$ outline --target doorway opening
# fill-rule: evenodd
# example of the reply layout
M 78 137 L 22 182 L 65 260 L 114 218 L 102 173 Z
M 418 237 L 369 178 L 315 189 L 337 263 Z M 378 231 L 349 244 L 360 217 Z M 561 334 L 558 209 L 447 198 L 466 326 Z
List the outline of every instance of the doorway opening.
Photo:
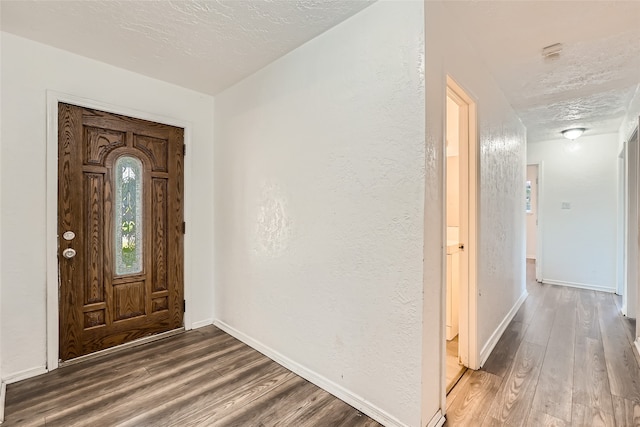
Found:
M 537 247 L 538 207 L 538 164 L 531 164 L 527 166 L 526 193 L 527 234 L 526 257 L 529 260 L 536 261 L 537 257 Z
M 446 240 L 445 267 L 445 345 L 446 349 L 445 366 L 445 378 L 446 394 L 450 391 L 468 368 L 479 369 L 476 342 L 476 288 L 475 284 L 476 212 L 476 163 L 475 134 L 476 124 L 475 103 L 453 79 L 447 77 L 446 108 L 445 150 L 446 154 L 445 195 Z
M 542 282 L 541 273 L 542 260 L 541 251 L 542 246 L 540 228 L 541 219 L 540 216 L 540 194 L 542 167 L 541 163 L 527 164 L 525 189 L 526 199 L 525 205 L 526 219 L 526 264 L 530 264 L 534 267 L 526 270 L 532 272 L 536 275 L 530 279 Z

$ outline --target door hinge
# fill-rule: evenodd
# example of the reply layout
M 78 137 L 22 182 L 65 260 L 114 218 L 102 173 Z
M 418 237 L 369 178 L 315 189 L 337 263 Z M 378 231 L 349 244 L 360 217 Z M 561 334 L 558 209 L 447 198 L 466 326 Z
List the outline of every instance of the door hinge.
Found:
M 186 234 L 186 222 L 182 222 L 182 233 L 185 234 Z
M 183 299 L 183 313 L 186 312 L 186 300 Z
M 183 144 L 183 157 L 186 156 L 186 144 Z

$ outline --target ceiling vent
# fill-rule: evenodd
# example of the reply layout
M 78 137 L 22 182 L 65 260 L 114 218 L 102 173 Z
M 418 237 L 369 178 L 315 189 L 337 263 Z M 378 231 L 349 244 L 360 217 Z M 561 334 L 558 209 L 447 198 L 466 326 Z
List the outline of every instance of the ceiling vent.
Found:
M 563 48 L 563 46 L 561 43 L 557 43 L 544 47 L 542 50 L 542 55 L 544 59 L 549 61 L 558 59 L 559 58 Z

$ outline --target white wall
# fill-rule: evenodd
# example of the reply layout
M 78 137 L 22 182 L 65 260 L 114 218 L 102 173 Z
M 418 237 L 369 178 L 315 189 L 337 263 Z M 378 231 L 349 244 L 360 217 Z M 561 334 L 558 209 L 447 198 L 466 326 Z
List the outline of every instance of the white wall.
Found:
M 477 346 L 481 353 L 479 357 L 485 358 L 525 295 L 525 244 L 526 238 L 524 209 L 525 153 L 525 128 L 467 39 L 456 29 L 457 21 L 442 2 L 426 1 L 426 12 L 427 150 L 427 201 L 437 200 L 442 195 L 436 191 L 441 185 L 441 163 L 442 149 L 445 76 L 450 75 L 477 103 L 479 121 L 478 125 L 479 163 L 479 196 L 477 266 L 478 298 L 477 307 Z M 435 257 L 442 251 L 437 238 L 441 225 L 441 215 L 427 207 L 427 241 L 424 259 Z M 425 300 L 439 297 L 434 287 L 438 274 L 430 272 L 435 266 L 425 266 Z M 433 313 L 425 312 L 424 324 L 431 324 L 437 319 Z M 436 343 L 425 341 L 425 351 Z
M 550 283 L 561 283 L 614 292 L 616 287 L 615 283 L 616 247 L 618 134 L 584 136 L 572 143 L 566 139 L 532 143 L 528 147 L 528 162 L 544 161 L 542 194 L 540 192 L 542 222 L 541 226 L 542 264 L 542 281 Z M 570 209 L 562 209 L 563 202 L 570 203 Z
M 424 189 L 424 85 L 421 73 L 423 54 L 423 2 L 378 2 L 216 97 L 215 138 L 216 316 L 221 325 L 264 349 L 289 361 L 294 369 L 317 382 L 388 423 L 418 426 L 420 421 Z M 431 336 L 439 337 L 438 322 L 428 327 Z M 439 310 L 438 300 L 429 300 L 430 310 Z M 438 389 L 438 374 L 434 375 L 430 387 Z
M 213 98 L 8 34 L 3 32 L 1 42 L 2 73 L 1 78 L 2 127 L 1 134 L 1 184 L 2 206 L 0 228 L 2 235 L 1 307 L 2 373 L 4 378 L 40 370 L 46 364 L 46 227 L 46 89 L 54 90 L 111 104 L 190 122 L 192 126 L 191 145 L 186 156 L 191 156 L 191 188 L 186 190 L 193 200 L 184 200 L 192 223 L 188 224 L 185 250 L 191 257 L 193 268 L 185 273 L 190 277 L 192 289 L 191 320 L 202 323 L 212 318 L 212 289 L 213 273 L 210 266 L 213 255 L 213 231 L 211 219 L 213 215 L 212 163 L 213 157 Z

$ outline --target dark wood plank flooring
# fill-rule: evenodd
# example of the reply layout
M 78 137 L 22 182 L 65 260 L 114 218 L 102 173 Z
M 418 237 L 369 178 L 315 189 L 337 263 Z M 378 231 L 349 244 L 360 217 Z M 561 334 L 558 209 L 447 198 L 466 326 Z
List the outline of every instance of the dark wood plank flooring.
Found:
M 282 367 L 229 335 L 212 326 L 58 369 L 50 373 L 7 386 L 4 426 L 324 426 L 367 427 L 381 425 L 340 400 Z M 610 294 L 539 284 L 533 278 L 533 264 L 527 264 L 529 296 L 503 335 L 483 369 L 466 373 L 447 397 L 447 426 L 532 426 L 615 427 L 640 426 L 640 376 L 639 357 L 632 346 L 635 321 L 620 316 L 618 297 Z
M 637 354 L 633 347 L 635 321 L 621 316 L 619 297 L 609 294 L 557 286 L 538 284 L 535 280 L 535 263 L 527 262 L 527 287 L 530 295 L 506 330 L 483 368 L 478 371 L 468 371 L 447 398 L 447 426 L 516 426 L 539 427 L 549 426 L 574 427 L 615 427 L 640 426 L 640 370 Z
M 254 426 L 335 426 L 372 427 L 381 425 L 347 404 L 291 372 L 217 328 L 210 326 L 144 345 L 61 368 L 47 374 L 7 386 L 4 427 L 15 426 Z M 626 416 L 625 402 L 621 402 L 621 416 Z

